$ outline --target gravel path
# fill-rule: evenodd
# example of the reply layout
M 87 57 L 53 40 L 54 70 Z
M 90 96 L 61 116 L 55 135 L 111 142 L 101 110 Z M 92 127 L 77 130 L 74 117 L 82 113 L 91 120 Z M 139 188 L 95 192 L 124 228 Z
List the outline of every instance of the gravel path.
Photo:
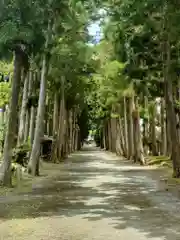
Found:
M 59 174 L 55 174 L 49 181 L 35 186 L 31 192 L 12 197 L 11 199 L 0 197 L 0 240 L 50 240 L 94 240 L 145 240 L 149 239 L 154 240 L 180 240 L 180 200 L 170 193 L 165 191 L 154 177 L 160 174 L 156 169 L 148 167 L 141 167 L 136 165 L 132 165 L 126 161 L 120 159 L 112 154 L 96 150 L 92 148 L 72 155 L 64 164 L 56 166 L 59 168 Z

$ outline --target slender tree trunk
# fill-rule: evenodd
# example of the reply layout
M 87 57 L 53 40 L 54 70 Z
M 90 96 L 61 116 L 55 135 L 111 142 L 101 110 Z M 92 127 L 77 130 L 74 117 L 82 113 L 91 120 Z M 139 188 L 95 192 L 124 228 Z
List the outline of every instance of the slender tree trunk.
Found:
M 112 143 L 111 130 L 111 126 L 110 119 L 108 119 L 108 138 L 109 150 L 112 151 Z
M 11 181 L 11 168 L 12 152 L 14 137 L 16 130 L 16 121 L 18 112 L 17 111 L 18 101 L 20 89 L 21 74 L 21 70 L 22 62 L 21 53 L 19 49 L 15 49 L 14 64 L 14 71 L 13 75 L 12 88 L 10 104 L 9 111 L 7 128 L 5 140 L 3 155 L 3 160 L 0 171 L 0 182 L 2 185 L 9 186 L 12 184 Z
M 34 140 L 32 148 L 32 150 L 28 166 L 28 172 L 34 176 L 37 175 L 39 175 L 39 172 L 36 170 L 39 169 L 39 164 L 40 150 L 41 140 L 43 133 L 43 129 L 42 129 L 44 118 L 45 105 L 46 93 L 46 85 L 48 68 L 47 65 L 47 56 L 45 53 L 42 64 L 41 80 L 40 89 L 40 90 L 38 106 L 36 124 Z
M 78 145 L 79 135 L 79 127 L 77 123 L 76 125 L 75 138 L 75 151 L 79 150 L 78 149 Z
M 128 97 L 127 100 L 128 116 L 127 122 L 128 124 L 128 158 L 130 161 L 133 157 L 134 150 L 133 139 L 133 124 L 132 115 L 133 105 L 133 101 L 132 97 Z
M 2 107 L 1 118 L 1 123 L 3 127 L 5 123 L 5 106 Z
M 66 108 L 64 108 L 64 120 L 63 133 L 63 137 L 62 144 L 63 150 L 62 157 L 63 159 L 67 158 L 68 152 L 68 147 L 67 149 L 68 141 L 68 131 L 67 133 L 68 126 L 67 122 L 68 116 L 67 116 L 68 114 Z
M 124 136 L 125 150 L 125 157 L 129 156 L 128 155 L 128 132 L 127 117 L 127 102 L 126 97 L 123 98 L 124 104 Z
M 143 121 L 143 134 L 144 144 L 145 142 L 144 147 L 144 154 L 147 155 L 148 155 L 148 149 L 149 151 L 148 146 L 148 144 L 147 143 L 149 139 L 148 124 L 149 126 L 149 112 L 147 117 L 146 115 L 145 118 Z M 145 111 L 148 111 L 148 99 L 145 95 L 144 97 L 144 107 Z
M 144 155 L 142 140 L 140 125 L 140 121 L 139 110 L 138 101 L 137 97 L 135 97 L 135 101 L 133 113 L 134 130 L 135 136 L 135 147 L 134 151 L 135 155 L 135 159 L 134 157 L 135 162 L 139 162 L 143 165 L 145 164 Z
M 110 120 L 111 130 L 111 141 L 112 145 L 111 150 L 112 152 L 116 152 L 116 119 L 115 118 L 111 118 Z
M 22 76 L 24 83 L 23 93 L 22 102 L 20 116 L 19 126 L 18 137 L 18 145 L 21 145 L 24 141 L 25 122 L 26 118 L 27 101 L 28 97 L 28 91 L 29 77 L 28 73 L 26 69 L 24 69 L 23 74 L 23 78 Z
M 104 121 L 103 126 L 103 141 L 104 149 L 107 149 L 106 138 L 106 126 Z
M 119 141 L 121 141 L 120 137 L 121 139 L 120 132 L 120 126 L 119 121 L 120 120 L 116 119 L 116 144 L 115 148 L 116 146 L 116 151 L 117 155 L 122 155 L 121 142 Z
M 54 102 L 53 119 L 53 138 L 54 140 L 52 148 L 52 154 L 51 158 L 52 162 L 56 163 L 58 160 L 58 136 L 59 116 L 59 99 L 58 94 L 59 93 L 55 92 L 54 98 Z
M 178 102 L 180 102 L 180 79 L 178 79 L 177 93 L 178 91 L 177 98 Z M 180 113 L 179 111 L 177 115 L 179 116 L 177 116 L 178 120 L 178 129 L 179 143 L 180 141 Z
M 64 90 L 64 80 L 65 82 L 64 75 L 61 79 L 61 85 L 62 83 L 61 90 L 61 94 L 60 107 L 59 124 L 58 143 L 59 146 L 58 155 L 60 159 L 62 157 L 63 143 L 64 139 L 65 123 L 65 107 Z
M 34 139 L 35 126 L 36 118 L 36 110 L 35 106 L 31 106 L 30 112 L 30 116 L 29 131 L 28 135 L 29 135 L 31 146 L 32 147 Z M 30 79 L 32 82 L 32 88 L 31 95 L 29 95 L 29 97 L 35 95 L 35 89 L 34 85 L 36 80 L 37 80 L 37 73 L 34 73 L 33 78 L 34 79 Z M 31 88 L 30 84 L 29 86 L 29 90 Z M 27 115 L 26 117 L 28 117 Z
M 158 154 L 157 146 L 156 135 L 156 103 L 154 103 L 151 107 L 151 112 L 150 110 L 151 115 L 150 122 L 151 140 L 152 146 L 152 155 L 157 156 Z
M 167 142 L 167 154 L 170 158 L 172 154 L 172 145 L 171 136 L 170 123 L 167 118 L 168 118 L 167 115 L 167 108 L 166 111 L 166 128 Z
M 30 117 L 31 111 L 31 109 L 27 109 L 26 112 L 25 128 L 24 138 L 24 142 L 27 142 L 28 140 L 30 129 L 30 121 L 31 115 Z M 34 82 L 33 75 L 32 71 L 30 71 L 29 76 L 29 80 L 28 93 L 28 97 L 27 101 L 31 96 L 32 94 L 33 80 Z M 26 103 L 27 105 L 27 102 Z
M 46 97 L 46 101 L 45 110 L 46 108 L 45 113 L 46 111 L 45 118 L 45 123 L 44 130 L 44 134 L 49 136 L 48 131 L 49 117 L 49 96 L 47 92 Z
M 53 135 L 57 136 L 58 130 L 58 119 L 59 105 L 59 101 L 58 94 L 59 93 L 55 92 L 54 99 L 54 103 L 53 118 Z
M 71 152 L 75 151 L 74 150 L 74 127 L 75 129 L 74 122 L 74 109 L 72 109 L 72 139 L 71 143 L 72 141 Z
M 123 154 L 123 156 L 127 157 L 127 155 L 125 154 L 127 154 L 125 146 L 125 141 L 123 133 L 123 129 L 122 124 L 123 126 L 122 120 L 120 117 L 118 122 L 119 124 L 118 123 L 119 127 L 119 136 L 120 144 L 121 148 L 120 146 L 121 150 L 121 154 Z
M 30 116 L 31 114 L 30 121 L 30 129 L 29 134 L 31 146 L 33 145 L 34 137 L 35 128 L 36 116 L 36 108 L 32 106 L 31 108 L 31 112 Z
M 163 97 L 161 100 L 161 155 L 165 155 L 163 156 L 167 155 L 167 137 L 166 132 L 167 134 L 166 127 L 165 111 L 165 102 Z
M 73 129 L 73 118 L 72 120 L 73 116 L 72 110 L 70 110 L 69 113 L 69 153 L 73 152 L 72 151 L 72 143 Z

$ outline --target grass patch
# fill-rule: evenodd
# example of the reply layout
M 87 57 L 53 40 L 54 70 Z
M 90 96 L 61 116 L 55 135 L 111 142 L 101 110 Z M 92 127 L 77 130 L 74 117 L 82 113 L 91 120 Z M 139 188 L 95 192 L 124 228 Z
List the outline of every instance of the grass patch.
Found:
M 13 187 L 8 188 L 6 187 L 0 186 L 0 196 L 9 196 L 13 195 L 24 194 L 32 192 L 34 187 L 39 184 L 42 185 L 46 186 L 53 178 L 60 175 L 60 172 L 62 175 L 63 170 L 63 166 L 64 165 L 51 163 L 41 162 L 40 165 L 40 176 L 34 177 L 25 172 L 26 173 L 22 173 L 22 178 L 21 178 L 18 180 L 16 176 L 13 175 L 12 179 L 12 183 Z
M 16 177 L 13 176 L 12 179 L 12 187 L 5 187 L 1 186 L 0 189 L 0 196 L 8 196 L 14 194 L 27 193 L 32 190 L 32 181 L 33 181 L 32 177 L 27 175 L 28 176 L 24 175 L 23 174 L 23 179 L 22 177 L 21 182 L 18 182 Z
M 172 168 L 172 162 L 170 158 L 166 156 L 150 156 L 145 160 L 147 161 L 147 165 L 154 165 L 167 167 Z

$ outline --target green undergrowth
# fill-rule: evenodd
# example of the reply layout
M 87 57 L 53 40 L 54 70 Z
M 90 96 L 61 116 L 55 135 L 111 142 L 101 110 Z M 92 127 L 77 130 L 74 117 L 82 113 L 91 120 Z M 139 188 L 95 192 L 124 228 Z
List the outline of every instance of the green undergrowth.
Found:
M 147 165 L 155 165 L 165 167 L 172 168 L 172 163 L 171 159 L 167 156 L 162 156 L 163 155 L 159 156 L 148 156 L 146 160 L 147 161 Z
M 177 187 L 175 186 L 180 185 L 180 178 L 174 178 L 172 173 L 173 169 L 172 171 L 173 166 L 172 165 L 172 161 L 169 157 L 165 156 L 149 156 L 147 160 L 147 164 L 151 166 L 154 165 L 155 165 L 159 167 L 165 167 L 164 177 L 165 177 L 164 179 L 167 185 L 167 188 L 173 187 Z
M 24 193 L 31 191 L 32 187 L 32 184 L 33 180 L 32 176 L 28 176 L 27 173 L 25 176 L 24 174 L 21 180 L 22 181 L 18 181 L 16 177 L 14 175 L 12 178 L 12 187 L 5 187 L 1 186 L 0 189 L 0 196 L 5 196 L 13 194 L 17 194 Z
M 12 177 L 12 187 L 9 188 L 0 186 L 0 196 L 8 196 L 22 194 L 28 193 L 32 192 L 34 187 L 36 187 L 36 185 L 45 185 L 53 179 L 54 177 L 59 176 L 60 172 L 62 175 L 63 168 L 64 167 L 60 164 L 47 163 L 42 161 L 40 163 L 40 176 L 34 177 L 26 173 L 23 173 L 21 178 L 18 178 L 15 176 Z

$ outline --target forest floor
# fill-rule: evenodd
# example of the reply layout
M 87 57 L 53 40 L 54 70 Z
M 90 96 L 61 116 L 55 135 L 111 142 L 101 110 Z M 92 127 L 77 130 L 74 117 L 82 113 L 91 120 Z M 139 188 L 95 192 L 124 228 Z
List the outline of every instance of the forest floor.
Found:
M 72 240 L 118 240 L 145 240 L 149 239 L 154 240 L 176 240 L 180 239 L 180 195 L 176 187 L 168 186 L 165 181 L 167 172 L 163 169 L 152 166 L 141 167 L 118 157 L 115 154 L 109 153 L 90 147 L 89 149 L 85 148 L 83 151 L 73 154 L 63 164 L 51 164 L 43 163 L 42 168 L 42 176 L 33 180 L 30 177 L 29 180 L 25 179 L 23 184 L 17 190 L 5 191 L 1 193 L 0 202 L 0 240 L 47 240 L 51 239 Z

